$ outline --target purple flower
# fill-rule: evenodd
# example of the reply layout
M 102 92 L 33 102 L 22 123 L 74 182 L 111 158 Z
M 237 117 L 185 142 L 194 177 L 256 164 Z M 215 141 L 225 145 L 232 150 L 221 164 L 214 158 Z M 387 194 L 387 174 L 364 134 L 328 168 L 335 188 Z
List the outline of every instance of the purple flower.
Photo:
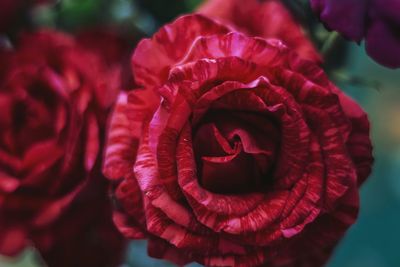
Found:
M 347 38 L 359 42 L 365 39 L 367 53 L 379 63 L 387 67 L 396 68 L 400 68 L 400 0 L 310 0 L 312 7 L 326 27 L 339 32 Z

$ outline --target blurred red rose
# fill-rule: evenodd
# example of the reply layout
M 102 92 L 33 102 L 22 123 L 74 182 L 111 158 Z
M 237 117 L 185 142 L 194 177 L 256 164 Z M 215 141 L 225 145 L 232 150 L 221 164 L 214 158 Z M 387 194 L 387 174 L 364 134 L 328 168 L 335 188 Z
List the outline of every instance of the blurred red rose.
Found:
M 107 194 L 107 184 L 100 171 L 103 138 L 105 125 L 108 113 L 115 100 L 119 87 L 119 69 L 109 69 L 98 55 L 82 48 L 73 38 L 60 33 L 49 31 L 42 31 L 24 35 L 14 51 L 2 52 L 0 79 L 0 155 L 0 254 L 15 255 L 33 240 L 46 260 L 56 254 L 59 262 L 49 260 L 48 266 L 108 266 L 118 246 L 114 245 L 116 239 L 122 245 L 122 240 L 110 224 L 110 205 Z M 93 265 L 83 264 L 89 262 L 83 256 L 86 251 L 89 258 L 98 253 L 97 260 L 91 259 Z M 100 252 L 96 249 L 103 245 L 112 246 Z M 61 259 L 61 253 L 67 257 L 75 253 L 74 258 Z M 97 244 L 96 239 L 113 239 Z M 62 250 L 63 246 L 73 250 Z M 74 264 L 62 265 L 61 262 Z
M 307 37 L 300 25 L 280 0 L 245 0 L 209 0 L 199 7 L 198 11 L 203 14 L 217 19 L 230 24 L 247 35 L 252 36 L 257 36 L 265 38 L 276 38 L 281 40 L 288 46 L 293 49 L 301 56 L 307 59 L 319 62 L 321 59 L 319 54 L 311 42 Z
M 359 106 L 335 87 L 317 65 L 301 58 L 276 39 L 252 38 L 231 30 L 201 15 L 183 16 L 160 29 L 151 39 L 142 40 L 133 55 L 132 62 L 135 80 L 143 88 L 120 94 L 110 125 L 104 167 L 105 175 L 120 184 L 114 192 L 118 203 L 114 218 L 115 223 L 126 237 L 134 239 L 145 238 L 149 240 L 149 254 L 154 257 L 167 259 L 179 264 L 196 261 L 207 266 L 320 266 L 326 261 L 335 245 L 356 218 L 358 210 L 358 187 L 370 173 L 372 161 L 368 118 Z

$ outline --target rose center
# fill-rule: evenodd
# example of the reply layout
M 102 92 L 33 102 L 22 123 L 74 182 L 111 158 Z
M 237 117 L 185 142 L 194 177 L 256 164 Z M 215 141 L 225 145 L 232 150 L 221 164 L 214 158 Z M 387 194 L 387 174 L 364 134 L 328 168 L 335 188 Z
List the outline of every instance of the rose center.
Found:
M 7 112 L 10 117 L 9 126 L 2 136 L 2 147 L 4 146 L 6 150 L 19 155 L 24 153 L 25 150 L 35 143 L 50 138 L 54 133 L 54 125 L 56 110 L 56 104 L 57 102 L 51 90 L 39 83 L 34 83 L 26 88 L 26 90 L 14 90 L 15 95 L 9 96 L 11 101 Z
M 279 147 L 279 131 L 277 126 L 272 119 L 265 116 L 251 113 L 215 110 L 211 110 L 206 114 L 194 133 L 194 151 L 196 156 L 196 160 L 199 182 L 206 189 L 213 192 L 223 194 L 237 194 L 261 191 L 265 190 L 268 185 L 271 181 L 271 172 L 274 166 L 277 148 Z

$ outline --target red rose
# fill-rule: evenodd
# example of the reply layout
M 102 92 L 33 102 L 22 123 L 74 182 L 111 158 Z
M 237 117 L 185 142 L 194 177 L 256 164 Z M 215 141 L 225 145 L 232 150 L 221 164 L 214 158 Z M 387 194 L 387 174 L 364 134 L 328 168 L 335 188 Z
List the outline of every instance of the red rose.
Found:
M 51 31 L 43 31 L 23 36 L 15 51 L 1 53 L 2 67 L 0 73 L 0 143 L 0 254 L 13 255 L 19 252 L 32 240 L 50 266 L 63 266 L 51 260 L 54 254 L 60 251 L 58 261 L 71 264 L 65 266 L 109 266 L 114 250 L 107 248 L 103 253 L 96 250 L 100 245 L 93 246 L 96 235 L 99 240 L 105 240 L 105 234 L 113 240 L 102 243 L 108 245 L 114 244 L 117 239 L 122 246 L 122 239 L 110 225 L 110 205 L 107 195 L 107 183 L 100 171 L 102 148 L 106 118 L 118 92 L 118 70 L 110 70 L 99 56 L 84 49 L 69 36 Z M 88 262 L 82 254 L 87 253 L 100 253 L 93 265 L 82 264 Z M 76 250 L 73 258 L 61 259 L 61 253 L 74 253 L 72 248 Z M 69 247 L 69 252 L 63 251 L 61 247 Z
M 368 120 L 364 112 L 329 81 L 321 69 L 310 61 L 302 60 L 279 41 L 249 37 L 237 32 L 230 32 L 226 27 L 199 15 L 182 17 L 160 29 L 153 37 L 140 42 L 132 58 L 135 81 L 144 88 L 121 94 L 110 124 L 104 167 L 105 174 L 111 179 L 120 182 L 115 194 L 118 204 L 114 219 L 121 232 L 128 238 L 147 238 L 149 242 L 149 254 L 154 257 L 168 259 L 179 264 L 195 261 L 208 266 L 319 266 L 326 261 L 333 247 L 356 218 L 358 209 L 358 186 L 369 174 L 372 162 Z
M 275 38 L 283 41 L 286 45 L 295 50 L 301 56 L 307 59 L 319 62 L 321 60 L 320 56 L 313 45 L 311 41 L 307 38 L 300 25 L 280 0 L 216 0 L 208 0 L 199 8 L 198 12 L 230 24 L 247 35 L 252 36 L 256 36 L 266 38 Z

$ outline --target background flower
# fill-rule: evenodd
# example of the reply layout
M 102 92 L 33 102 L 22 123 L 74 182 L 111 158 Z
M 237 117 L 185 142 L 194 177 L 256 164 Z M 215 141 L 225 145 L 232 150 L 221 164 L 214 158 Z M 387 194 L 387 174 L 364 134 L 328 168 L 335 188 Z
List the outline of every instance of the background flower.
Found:
M 113 220 L 127 238 L 147 238 L 149 242 L 149 254 L 154 257 L 167 259 L 179 264 L 195 261 L 208 266 L 320 266 L 326 261 L 335 245 L 356 218 L 358 210 L 358 187 L 370 173 L 372 160 L 367 116 L 355 103 L 332 84 L 318 67 L 310 61 L 303 60 L 277 40 L 246 37 L 200 15 L 180 17 L 174 22 L 165 26 L 150 39 L 141 40 L 132 58 L 135 80 L 143 88 L 121 94 L 112 119 L 108 139 L 104 171 L 109 178 L 120 183 L 115 193 L 119 205 Z
M 106 118 L 120 87 L 119 79 L 120 69 L 109 69 L 97 54 L 84 49 L 71 37 L 61 33 L 46 30 L 22 36 L 15 50 L 2 52 L 2 65 L 0 88 L 0 99 L 2 110 L 0 117 L 0 229 L 0 254 L 15 255 L 24 249 L 32 240 L 43 255 L 49 266 L 61 266 L 59 261 L 72 264 L 64 266 L 108 266 L 121 256 L 121 252 L 113 249 L 123 248 L 123 241 L 110 223 L 110 205 L 107 196 L 106 182 L 99 171 Z M 97 237 L 102 239 L 103 245 L 114 246 L 104 250 L 96 260 L 87 261 L 74 252 L 97 254 L 100 247 L 93 239 Z M 58 247 L 73 249 L 68 252 L 77 255 L 76 259 Z M 61 260 L 61 255 L 67 256 L 65 260 Z M 96 227 L 102 231 L 96 232 Z
M 365 41 L 367 53 L 375 60 L 379 63 L 387 67 L 396 68 L 400 67 L 400 38 L 398 34 L 400 30 L 400 21 L 398 11 L 400 8 L 400 2 L 396 0 L 376 0 L 368 1 L 346 0 L 311 0 L 311 4 L 314 10 L 321 20 L 328 28 L 339 32 L 347 38 L 357 42 Z

